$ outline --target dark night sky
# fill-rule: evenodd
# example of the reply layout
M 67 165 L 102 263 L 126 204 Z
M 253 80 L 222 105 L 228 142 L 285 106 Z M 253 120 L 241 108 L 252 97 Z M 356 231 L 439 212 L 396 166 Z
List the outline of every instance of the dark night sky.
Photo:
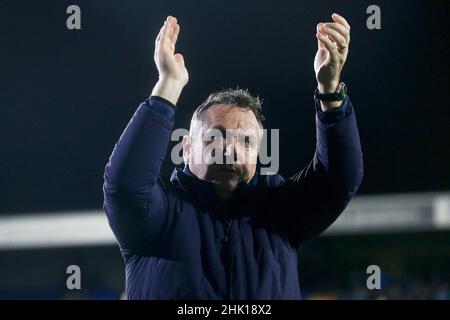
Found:
M 154 39 L 165 17 L 170 14 L 178 18 L 182 29 L 177 50 L 184 54 L 190 77 L 179 103 L 176 126 L 187 128 L 192 111 L 211 91 L 239 85 L 264 98 L 266 128 L 280 128 L 281 150 L 281 174 L 288 176 L 301 169 L 313 156 L 315 140 L 313 94 L 315 84 L 313 61 L 316 50 L 315 27 L 318 22 L 331 20 L 330 15 L 335 11 L 345 16 L 352 26 L 350 52 L 343 75 L 357 114 L 365 160 L 365 178 L 359 194 L 450 190 L 449 61 L 449 1 L 377 1 L 382 13 L 382 30 L 366 29 L 366 9 L 373 1 L 244 1 L 121 1 L 117 0 L 25 1 L 0 0 L 0 136 L 1 140 L 0 177 L 0 213 L 102 208 L 102 173 L 114 144 L 140 102 L 149 94 L 157 78 L 153 60 Z M 69 31 L 66 27 L 66 7 L 71 4 L 80 5 L 82 13 L 82 31 Z M 167 176 L 173 167 L 167 160 L 162 172 Z

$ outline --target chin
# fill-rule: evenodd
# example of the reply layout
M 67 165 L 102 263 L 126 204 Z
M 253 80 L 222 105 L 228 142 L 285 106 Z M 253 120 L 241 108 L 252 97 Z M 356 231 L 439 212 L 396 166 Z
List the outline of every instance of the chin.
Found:
M 218 187 L 225 190 L 232 191 L 238 186 L 239 182 L 239 180 L 237 179 L 234 179 L 230 180 L 216 180 L 215 183 Z

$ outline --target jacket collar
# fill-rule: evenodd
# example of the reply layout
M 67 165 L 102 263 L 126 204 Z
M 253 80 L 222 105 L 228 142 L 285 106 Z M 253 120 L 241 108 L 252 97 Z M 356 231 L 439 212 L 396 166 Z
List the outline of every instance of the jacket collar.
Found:
M 197 203 L 205 207 L 218 212 L 223 212 L 227 209 L 236 209 L 248 202 L 250 197 L 246 197 L 252 192 L 250 191 L 255 190 L 259 180 L 259 171 L 258 169 L 249 183 L 243 182 L 239 183 L 232 195 L 225 203 L 221 201 L 217 194 L 215 185 L 211 182 L 200 179 L 193 174 L 186 165 L 180 167 L 176 167 L 173 172 L 170 180 L 176 187 L 180 189 Z

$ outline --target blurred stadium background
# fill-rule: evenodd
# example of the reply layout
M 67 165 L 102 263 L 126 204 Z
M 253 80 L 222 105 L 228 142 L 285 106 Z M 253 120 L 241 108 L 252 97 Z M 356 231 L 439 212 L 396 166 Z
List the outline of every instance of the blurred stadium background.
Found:
M 380 196 L 358 196 L 345 212 L 327 232 L 301 249 L 299 266 L 303 297 L 307 299 L 450 299 L 449 277 L 450 263 L 450 193 L 416 194 Z M 102 211 L 80 211 L 0 218 L 0 258 L 2 262 L 0 269 L 2 277 L 0 299 L 118 299 L 123 297 L 124 283 L 123 261 Z M 66 267 L 75 264 L 81 268 L 82 290 L 68 290 L 66 286 Z M 381 290 L 367 290 L 366 280 L 370 276 L 366 272 L 367 267 L 374 264 L 381 268 Z
M 450 299 L 450 162 L 449 89 L 448 1 L 378 1 L 382 14 L 382 30 L 371 31 L 366 28 L 366 8 L 373 3 L 369 1 L 277 1 L 276 5 L 269 1 L 143 1 L 76 1 L 82 11 L 82 30 L 68 31 L 65 25 L 69 1 L 2 1 L 0 5 L 0 36 L 2 40 L 0 82 L 0 135 L 2 142 L 0 168 L 0 299 L 121 299 L 124 289 L 124 264 L 102 211 L 102 177 L 104 168 L 115 142 L 138 105 L 149 93 L 157 77 L 152 59 L 154 39 L 166 15 L 171 14 L 178 17 L 182 27 L 179 49 L 185 55 L 191 78 L 181 98 L 176 126 L 187 128 L 192 111 L 212 90 L 239 85 L 264 98 L 266 127 L 280 129 L 281 145 L 281 175 L 288 176 L 306 164 L 313 155 L 315 138 L 312 95 L 315 85 L 312 64 L 316 48 L 315 27 L 318 22 L 328 20 L 331 12 L 340 12 L 352 24 L 352 41 L 349 58 L 343 75 L 357 114 L 365 160 L 365 178 L 358 195 L 335 224 L 325 233 L 302 248 L 299 257 L 299 271 L 303 297 L 307 299 Z M 70 264 L 81 267 L 82 290 L 68 290 L 66 269 Z M 382 274 L 381 290 L 367 290 L 368 265 L 379 265 Z M 163 165 L 163 176 L 168 177 L 173 167 L 169 160 Z

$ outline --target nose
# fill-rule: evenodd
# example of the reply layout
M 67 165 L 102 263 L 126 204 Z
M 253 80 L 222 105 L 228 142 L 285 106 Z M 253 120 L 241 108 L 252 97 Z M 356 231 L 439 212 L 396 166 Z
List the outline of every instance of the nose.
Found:
M 236 162 L 237 160 L 236 144 L 236 140 L 234 136 L 232 138 L 228 140 L 224 139 L 224 149 L 223 147 L 224 153 L 223 152 L 224 159 L 224 163 L 227 164 L 232 164 Z

